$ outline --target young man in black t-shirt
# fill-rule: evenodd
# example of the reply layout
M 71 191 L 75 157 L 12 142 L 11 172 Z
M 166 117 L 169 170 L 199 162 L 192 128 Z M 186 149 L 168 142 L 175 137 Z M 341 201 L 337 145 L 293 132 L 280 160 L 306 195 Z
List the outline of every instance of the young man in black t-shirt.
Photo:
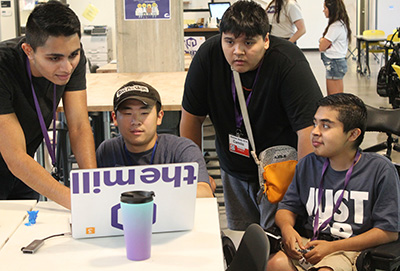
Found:
M 86 101 L 85 57 L 80 44 L 80 22 L 74 12 L 65 5 L 57 1 L 51 1 L 45 4 L 38 5 L 32 12 L 28 19 L 26 27 L 26 37 L 16 39 L 0 43 L 0 195 L 0 199 L 38 199 L 41 194 L 70 209 L 70 192 L 68 188 L 58 182 L 41 166 L 33 159 L 33 155 L 47 133 L 47 129 L 54 118 L 54 110 L 62 97 L 70 135 L 71 145 L 80 168 L 96 168 L 96 163 L 93 136 L 89 122 Z M 53 154 L 51 143 L 49 152 Z M 44 119 L 41 125 L 40 116 Z M 38 102 L 35 105 L 35 96 Z
M 200 48 L 193 59 L 186 78 L 180 131 L 182 136 L 189 138 L 201 146 L 201 128 L 205 117 L 209 115 L 215 128 L 216 138 L 216 148 L 220 162 L 228 224 L 229 229 L 244 230 L 252 223 L 258 223 L 265 228 L 272 224 L 276 206 L 269 203 L 263 196 L 261 204 L 257 199 L 257 194 L 260 190 L 257 167 L 253 159 L 246 154 L 250 149 L 250 143 L 242 153 L 237 152 L 243 146 L 235 146 L 236 142 L 248 142 L 233 81 L 231 67 L 240 73 L 244 95 L 247 100 L 247 108 L 253 133 L 257 155 L 264 149 L 279 145 L 287 145 L 297 148 L 299 159 L 313 150 L 308 138 L 312 128 L 312 118 L 316 107 L 316 103 L 322 96 L 319 87 L 304 55 L 295 45 L 289 42 L 269 35 L 269 23 L 264 9 L 252 1 L 236 1 L 225 13 L 220 24 L 221 34 L 208 39 Z

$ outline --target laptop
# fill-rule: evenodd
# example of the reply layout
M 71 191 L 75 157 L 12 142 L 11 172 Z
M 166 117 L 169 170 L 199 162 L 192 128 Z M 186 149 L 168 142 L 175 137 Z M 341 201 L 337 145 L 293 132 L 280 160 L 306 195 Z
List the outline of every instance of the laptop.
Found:
M 73 238 L 85 238 L 123 235 L 123 230 L 120 206 L 120 196 L 122 192 L 137 190 L 153 191 L 155 193 L 153 211 L 154 209 L 152 233 L 189 230 L 193 229 L 198 175 L 198 163 L 176 163 L 174 164 L 152 165 L 76 170 L 71 170 L 70 174 L 71 186 L 71 214 L 72 234 Z
M 220 21 L 224 13 L 230 6 L 231 5 L 230 2 L 217 2 L 213 3 L 208 3 L 210 13 L 210 17 L 216 18 Z

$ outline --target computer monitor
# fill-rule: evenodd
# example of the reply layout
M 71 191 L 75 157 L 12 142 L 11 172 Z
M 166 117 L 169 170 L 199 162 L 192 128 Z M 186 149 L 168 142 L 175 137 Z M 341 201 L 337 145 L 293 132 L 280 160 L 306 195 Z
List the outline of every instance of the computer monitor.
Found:
M 218 19 L 219 20 L 221 19 L 224 13 L 230 6 L 230 2 L 216 2 L 214 3 L 208 3 L 210 13 L 210 17 L 213 17 Z

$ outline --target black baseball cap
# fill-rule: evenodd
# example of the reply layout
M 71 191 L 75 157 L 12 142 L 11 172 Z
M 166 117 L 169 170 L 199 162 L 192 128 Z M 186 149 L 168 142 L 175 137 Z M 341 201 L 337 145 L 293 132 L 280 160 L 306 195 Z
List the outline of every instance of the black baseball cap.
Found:
M 146 105 L 153 106 L 157 103 L 161 105 L 161 101 L 160 96 L 156 89 L 150 85 L 146 83 L 137 81 L 132 81 L 122 86 L 122 87 L 117 90 L 114 96 L 114 102 L 113 100 L 114 107 L 114 111 L 117 111 L 119 106 L 125 101 L 130 99 L 134 99 L 140 101 Z

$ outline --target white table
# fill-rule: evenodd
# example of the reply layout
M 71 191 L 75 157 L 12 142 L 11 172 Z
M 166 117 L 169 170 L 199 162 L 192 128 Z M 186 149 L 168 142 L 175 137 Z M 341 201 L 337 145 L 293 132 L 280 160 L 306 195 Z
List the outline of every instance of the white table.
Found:
M 18 228 L 28 215 L 27 211 L 31 211 L 36 204 L 36 200 L 5 200 L 0 202 L 0 251 L 4 245 L 15 231 Z
M 358 53 L 357 66 L 357 72 L 361 74 L 362 75 L 370 75 L 369 58 L 369 44 L 372 43 L 377 42 L 386 41 L 387 37 L 385 36 L 370 36 L 358 35 L 356 36 L 357 42 L 357 49 Z M 366 67 L 362 68 L 361 57 L 361 44 L 365 42 L 366 60 Z
M 70 211 L 52 202 L 40 202 L 35 209 L 39 210 L 37 224 L 29 227 L 21 225 L 6 244 L 0 252 L 0 265 L 2 270 L 92 270 L 160 270 L 164 271 L 173 270 L 197 270 L 201 271 L 224 270 L 222 246 L 220 235 L 217 204 L 216 199 L 210 198 L 206 199 L 197 199 L 196 204 L 195 226 L 192 231 L 152 234 L 152 254 L 149 260 L 137 262 L 131 261 L 126 258 L 125 244 L 123 236 L 74 240 L 71 236 L 56 237 L 46 240 L 43 246 L 34 254 L 24 254 L 19 250 L 35 239 L 41 239 L 51 235 L 70 231 L 69 223 Z

